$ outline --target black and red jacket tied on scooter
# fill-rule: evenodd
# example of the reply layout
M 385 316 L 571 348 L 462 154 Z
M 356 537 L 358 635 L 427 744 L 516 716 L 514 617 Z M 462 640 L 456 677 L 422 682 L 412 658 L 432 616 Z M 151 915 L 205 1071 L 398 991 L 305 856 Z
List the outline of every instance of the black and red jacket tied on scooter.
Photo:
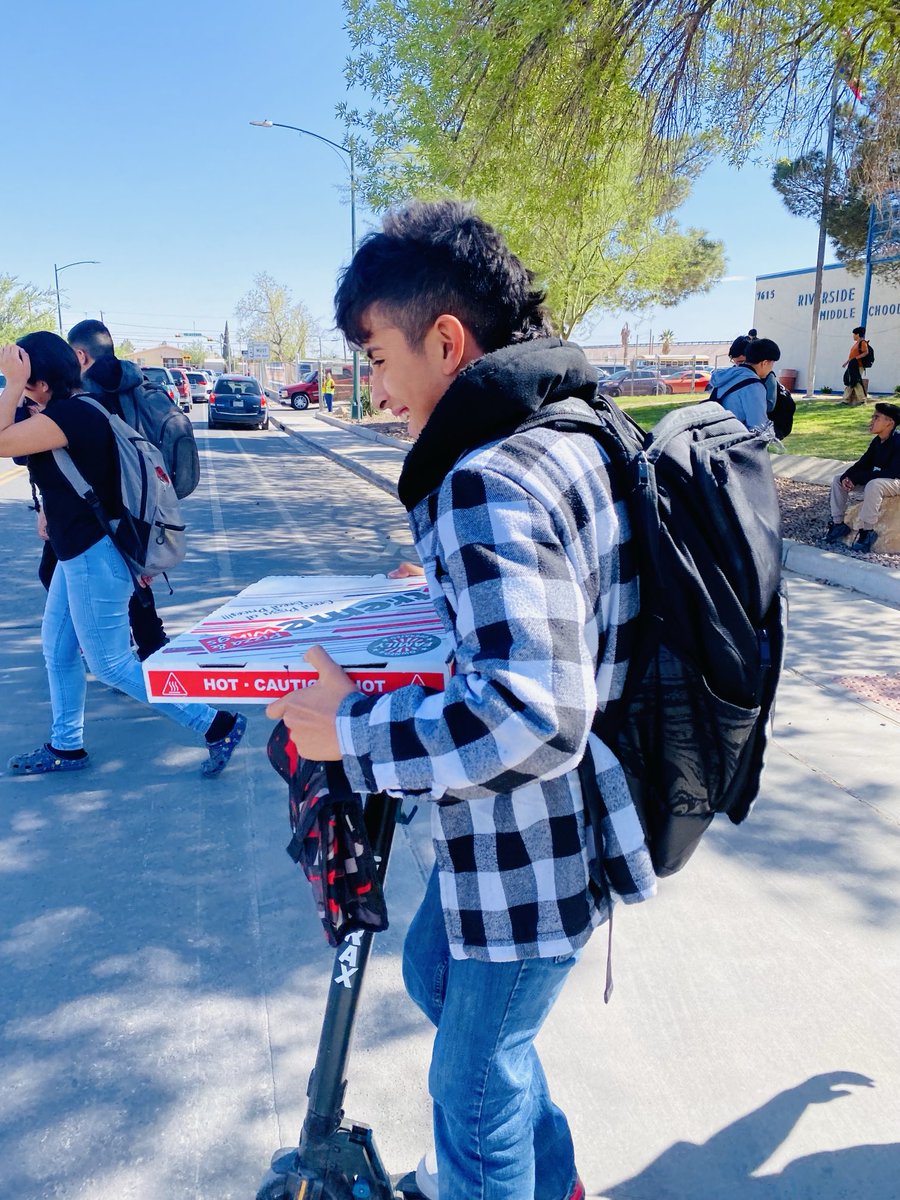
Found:
M 383 932 L 389 925 L 383 893 L 364 820 L 362 798 L 352 791 L 340 762 L 312 762 L 301 758 L 284 722 L 279 722 L 270 736 L 266 752 L 273 767 L 288 784 L 290 822 L 293 836 L 286 851 L 303 870 L 312 888 L 315 904 L 329 944 L 337 947 L 349 934 L 358 931 Z

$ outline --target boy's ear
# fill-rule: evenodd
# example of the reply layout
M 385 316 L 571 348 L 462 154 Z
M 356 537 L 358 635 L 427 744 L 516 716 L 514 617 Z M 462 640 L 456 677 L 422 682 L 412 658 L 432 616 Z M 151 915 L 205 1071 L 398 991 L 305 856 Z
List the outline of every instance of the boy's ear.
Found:
M 480 357 L 482 352 L 466 328 L 458 318 L 451 314 L 442 314 L 435 321 L 433 329 L 439 339 L 444 371 L 449 375 L 455 375 L 476 357 Z

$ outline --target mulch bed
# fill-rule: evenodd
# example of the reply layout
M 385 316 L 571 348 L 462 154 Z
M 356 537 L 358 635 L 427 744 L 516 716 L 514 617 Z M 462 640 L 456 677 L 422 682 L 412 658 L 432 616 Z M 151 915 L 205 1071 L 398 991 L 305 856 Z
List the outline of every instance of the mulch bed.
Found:
M 896 568 L 900 563 L 900 555 L 872 553 L 862 554 L 841 543 L 828 544 L 824 541 L 829 521 L 829 487 L 825 484 L 810 483 L 782 478 L 775 479 L 781 505 L 784 536 L 803 543 L 827 549 L 832 552 L 845 554 L 857 559 Z

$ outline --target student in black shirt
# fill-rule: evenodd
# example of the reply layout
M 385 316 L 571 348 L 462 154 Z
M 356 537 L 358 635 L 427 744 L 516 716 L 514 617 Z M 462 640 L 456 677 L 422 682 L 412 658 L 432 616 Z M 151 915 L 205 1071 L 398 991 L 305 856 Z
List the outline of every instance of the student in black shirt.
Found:
M 37 332 L 20 339 L 15 346 L 0 347 L 0 370 L 8 382 L 0 396 L 0 457 L 28 456 L 30 472 L 43 498 L 49 541 L 59 562 L 50 584 L 42 625 L 42 643 L 50 688 L 52 719 L 50 740 L 38 749 L 11 757 L 7 770 L 18 775 L 82 769 L 90 762 L 82 743 L 87 666 L 96 678 L 146 704 L 147 696 L 141 667 L 131 652 L 127 605 L 134 585 L 126 565 L 87 504 L 74 491 L 57 467 L 52 451 L 66 448 L 112 520 L 121 515 L 117 461 L 113 436 L 106 417 L 80 398 L 81 376 L 78 360 L 66 342 L 50 332 Z M 166 704 L 160 710 L 177 723 L 204 735 L 209 755 L 201 771 L 207 778 L 221 773 L 244 734 L 247 720 L 241 714 L 219 712 L 204 704 Z M 31 400 L 42 410 L 17 423 L 15 410 Z

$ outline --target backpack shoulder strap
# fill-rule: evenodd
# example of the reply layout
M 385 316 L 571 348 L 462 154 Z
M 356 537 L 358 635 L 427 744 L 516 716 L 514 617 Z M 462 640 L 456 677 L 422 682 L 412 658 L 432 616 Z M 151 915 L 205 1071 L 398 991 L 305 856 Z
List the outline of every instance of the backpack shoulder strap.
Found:
M 710 398 L 714 397 L 714 401 L 722 404 L 725 398 L 742 389 L 755 383 L 764 383 L 756 377 L 752 378 L 748 377 L 740 380 L 732 386 L 720 393 L 717 387 L 715 388 Z
M 72 393 L 71 399 L 79 399 L 90 405 L 108 419 L 113 415 L 110 412 L 97 398 L 86 392 Z
M 52 452 L 54 460 L 60 472 L 82 499 L 86 499 L 94 491 L 78 469 L 67 449 L 54 449 Z
M 62 448 L 52 450 L 54 460 L 61 473 L 82 499 L 90 501 L 89 497 L 94 495 L 92 488 L 76 465 L 68 449 Z M 95 408 L 106 417 L 110 418 L 110 413 L 102 404 L 89 394 L 84 392 L 74 394 L 69 398 L 81 400 Z

